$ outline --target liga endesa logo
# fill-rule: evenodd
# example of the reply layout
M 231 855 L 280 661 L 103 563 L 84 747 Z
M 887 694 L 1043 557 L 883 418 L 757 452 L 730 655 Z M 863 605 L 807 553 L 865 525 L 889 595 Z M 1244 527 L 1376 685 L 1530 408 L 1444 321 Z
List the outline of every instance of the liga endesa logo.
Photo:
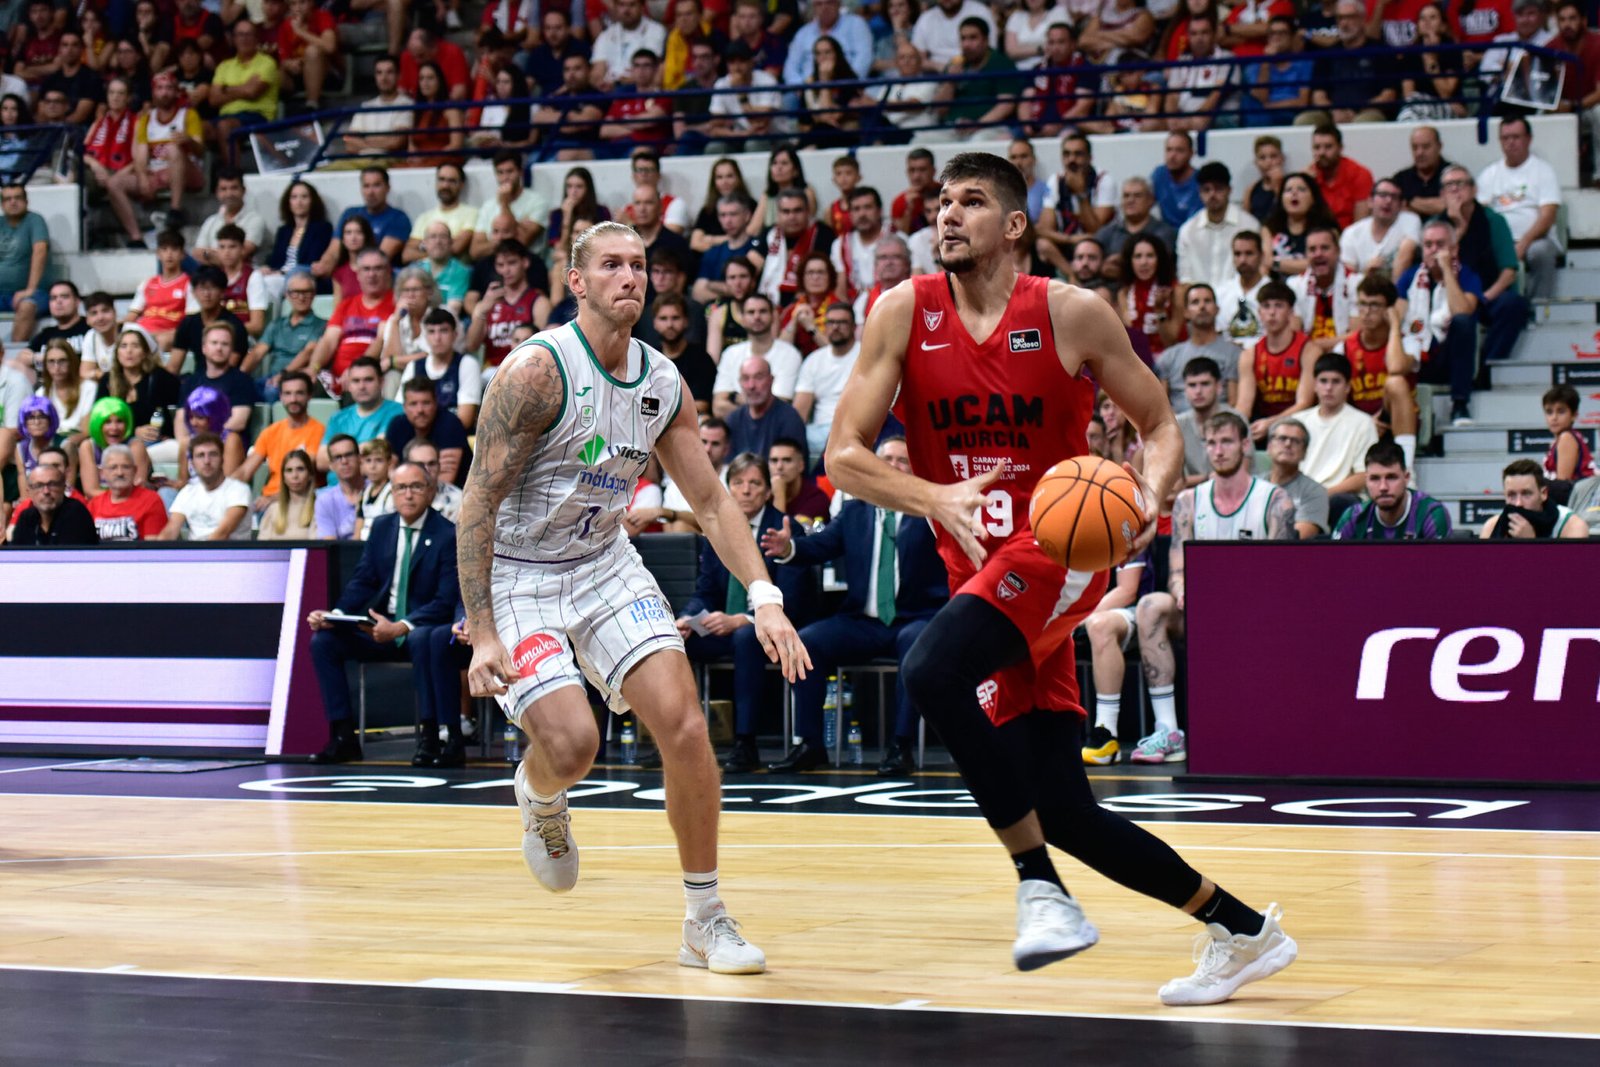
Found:
M 1412 641 L 1434 643 L 1427 680 L 1435 698 L 1446 703 L 1485 703 L 1505 700 L 1512 695 L 1512 689 L 1495 687 L 1495 683 L 1524 663 L 1529 642 L 1519 631 L 1503 627 L 1483 626 L 1445 632 L 1437 627 L 1396 627 L 1378 631 L 1367 638 L 1362 646 L 1355 699 L 1373 701 L 1386 698 L 1391 674 L 1391 661 L 1397 645 Z M 1568 663 L 1574 644 L 1600 644 L 1600 628 L 1550 628 L 1539 631 L 1531 698 L 1534 702 L 1558 702 L 1563 699 Z M 1466 678 L 1482 679 L 1481 688 L 1467 689 L 1461 682 Z M 1584 699 L 1584 694 L 1574 687 L 1573 698 Z M 1478 646 L 1469 659 L 1468 647 L 1476 642 Z M 1595 648 L 1589 648 L 1586 659 L 1594 659 Z M 1595 677 L 1580 671 L 1580 677 Z
M 526 638 L 516 646 L 513 652 L 513 663 L 520 677 L 526 678 L 535 674 L 539 665 L 547 659 L 561 652 L 562 646 L 556 638 L 546 633 L 535 633 Z

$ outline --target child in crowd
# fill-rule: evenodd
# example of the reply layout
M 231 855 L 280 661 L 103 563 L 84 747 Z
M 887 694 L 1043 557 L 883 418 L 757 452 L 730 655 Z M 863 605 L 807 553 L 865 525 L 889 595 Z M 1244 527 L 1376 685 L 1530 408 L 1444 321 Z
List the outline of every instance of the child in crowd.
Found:
M 1542 398 L 1545 423 L 1551 434 L 1552 441 L 1542 465 L 1549 481 L 1549 500 L 1558 505 L 1566 505 L 1575 481 L 1594 476 L 1596 472 L 1592 452 L 1585 437 L 1573 429 L 1580 404 L 1580 396 L 1572 385 L 1557 385 L 1546 391 Z

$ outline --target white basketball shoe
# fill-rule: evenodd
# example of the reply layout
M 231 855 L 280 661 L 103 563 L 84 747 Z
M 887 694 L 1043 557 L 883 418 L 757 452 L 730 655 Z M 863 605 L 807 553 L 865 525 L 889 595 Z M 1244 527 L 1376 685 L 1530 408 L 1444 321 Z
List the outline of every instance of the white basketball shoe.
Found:
M 1231 934 L 1222 926 L 1212 922 L 1196 939 L 1194 957 L 1198 965 L 1192 976 L 1174 979 L 1161 987 L 1158 997 L 1169 1007 L 1213 1004 L 1228 1000 L 1242 985 L 1271 976 L 1291 964 L 1297 957 L 1297 943 L 1283 932 L 1278 922 L 1283 912 L 1274 902 L 1263 913 L 1265 920 L 1262 931 L 1254 936 Z
M 1017 889 L 1017 937 L 1013 946 L 1013 958 L 1018 970 L 1030 971 L 1081 952 L 1098 942 L 1098 930 L 1085 917 L 1081 907 L 1059 886 L 1045 880 L 1023 880 Z
M 707 920 L 685 919 L 683 923 L 683 939 L 678 958 L 680 965 L 707 969 L 718 974 L 759 974 L 766 970 L 763 950 L 745 940 L 739 931 L 739 924 L 724 911 L 719 910 Z
M 553 892 L 565 892 L 573 888 L 578 878 L 579 856 L 571 829 L 566 792 L 562 792 L 549 809 L 540 808 L 531 797 L 523 765 L 519 763 L 514 774 L 514 791 L 523 821 L 522 850 L 526 864 L 541 885 Z

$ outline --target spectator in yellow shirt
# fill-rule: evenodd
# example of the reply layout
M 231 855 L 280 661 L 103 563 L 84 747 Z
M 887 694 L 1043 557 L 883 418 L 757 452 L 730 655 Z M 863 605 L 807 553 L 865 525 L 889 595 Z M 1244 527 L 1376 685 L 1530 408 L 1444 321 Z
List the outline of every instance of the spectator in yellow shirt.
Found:
M 233 57 L 218 63 L 212 80 L 213 102 L 219 105 L 218 136 L 226 163 L 237 166 L 237 156 L 230 134 L 236 129 L 274 120 L 277 116 L 279 75 L 276 60 L 259 49 L 259 30 L 248 17 L 241 17 L 233 25 L 233 37 L 236 53 Z

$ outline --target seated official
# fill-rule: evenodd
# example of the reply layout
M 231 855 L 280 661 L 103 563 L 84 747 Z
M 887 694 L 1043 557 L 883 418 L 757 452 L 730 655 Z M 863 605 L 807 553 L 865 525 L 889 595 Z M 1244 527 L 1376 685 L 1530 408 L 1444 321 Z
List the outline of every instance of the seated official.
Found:
M 695 594 L 685 605 L 676 623 L 688 656 L 694 663 L 733 658 L 735 694 L 735 743 L 723 766 L 725 773 L 744 773 L 755 769 L 759 760 L 756 739 L 756 718 L 761 706 L 768 657 L 759 644 L 746 588 L 733 578 L 709 542 L 703 545 Z M 770 503 L 771 489 L 766 461 L 746 452 L 735 457 L 728 467 L 728 491 L 749 520 L 752 537 L 759 541 L 764 534 L 781 528 L 785 517 Z M 790 618 L 804 618 L 799 607 L 809 599 L 807 572 L 797 567 L 782 568 L 768 561 L 770 580 L 783 592 Z M 688 620 L 696 617 L 709 634 L 696 634 Z
M 455 526 L 431 509 L 435 483 L 419 464 L 402 462 L 393 471 L 394 511 L 375 518 L 354 577 L 335 606 L 338 613 L 370 617 L 373 625 L 356 628 L 327 622 L 323 611 L 311 611 L 307 623 L 316 632 L 310 647 L 329 725 L 329 742 L 311 761 L 318 763 L 338 763 L 362 759 L 361 744 L 355 733 L 345 670 L 346 662 L 412 662 L 421 710 L 417 758 L 427 760 L 426 766 L 461 764 L 464 748 L 459 730 L 459 695 L 449 701 L 434 682 L 446 668 L 453 677 L 458 667 L 432 662 L 431 628 L 449 628 L 459 599 Z M 439 723 L 448 726 L 448 748 L 439 752 Z
M 842 558 L 847 593 L 836 614 L 805 627 L 801 636 L 815 667 L 795 685 L 796 729 L 802 740 L 782 761 L 768 765 L 769 770 L 796 772 L 827 764 L 822 718 L 827 676 L 839 666 L 891 655 L 902 662 L 931 618 L 949 599 L 947 571 L 936 550 L 933 530 L 925 520 L 853 500 L 844 505 L 834 520 L 815 535 L 791 537 L 790 520 L 762 537 L 762 550 L 782 565 L 818 564 Z M 878 772 L 887 776 L 914 771 L 912 751 L 918 716 L 901 682 L 897 682 L 895 732 Z M 905 439 L 891 436 L 880 443 L 876 452 L 893 468 L 911 472 Z

